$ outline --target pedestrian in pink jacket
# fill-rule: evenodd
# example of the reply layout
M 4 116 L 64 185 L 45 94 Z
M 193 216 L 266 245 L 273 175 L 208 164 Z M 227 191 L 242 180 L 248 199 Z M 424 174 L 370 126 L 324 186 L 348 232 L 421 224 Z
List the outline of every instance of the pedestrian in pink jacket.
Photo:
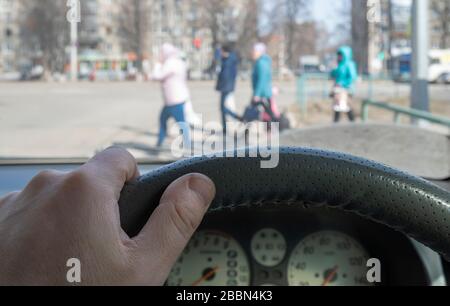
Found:
M 190 148 L 190 130 L 189 125 L 186 121 L 185 110 L 185 105 L 189 98 L 189 92 L 187 84 L 187 68 L 185 63 L 181 58 L 179 50 L 171 44 L 164 44 L 162 50 L 161 63 L 158 63 L 155 68 L 153 74 L 153 80 L 161 82 L 164 100 L 164 107 L 161 113 L 160 120 L 160 129 L 158 141 L 158 147 L 162 146 L 167 136 L 167 123 L 170 118 L 174 118 L 183 132 L 184 142 L 184 148 Z

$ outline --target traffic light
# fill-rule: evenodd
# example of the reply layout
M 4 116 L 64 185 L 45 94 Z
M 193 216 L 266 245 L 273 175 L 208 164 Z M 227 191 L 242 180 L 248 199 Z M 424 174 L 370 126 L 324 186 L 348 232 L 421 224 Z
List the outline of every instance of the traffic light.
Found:
M 201 38 L 195 38 L 193 42 L 194 47 L 198 50 L 200 50 L 202 46 L 202 42 Z

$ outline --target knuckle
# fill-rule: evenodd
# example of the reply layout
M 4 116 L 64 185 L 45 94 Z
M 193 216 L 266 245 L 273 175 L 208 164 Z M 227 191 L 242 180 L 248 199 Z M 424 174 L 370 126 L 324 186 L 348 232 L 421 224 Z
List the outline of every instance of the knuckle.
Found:
M 66 175 L 65 176 L 61 183 L 61 189 L 63 192 L 72 191 L 79 192 L 83 192 L 90 184 L 90 178 L 87 174 L 82 171 L 77 170 Z
M 28 188 L 41 188 L 52 184 L 60 177 L 60 173 L 55 171 L 50 170 L 46 170 L 38 173 L 30 182 L 28 186 Z
M 118 150 L 116 151 L 124 156 L 123 157 L 133 161 L 135 160 L 134 156 L 127 150 L 121 147 L 114 147 L 114 150 Z
M 121 147 L 115 146 L 111 146 L 113 147 L 110 147 L 103 152 L 108 153 L 109 153 L 117 155 L 118 158 L 122 158 L 130 162 L 135 162 L 135 159 L 133 155 L 127 150 Z
M 38 181 L 42 181 L 45 182 L 52 181 L 52 180 L 60 175 L 60 173 L 52 170 L 45 170 L 38 173 L 38 175 L 34 178 Z

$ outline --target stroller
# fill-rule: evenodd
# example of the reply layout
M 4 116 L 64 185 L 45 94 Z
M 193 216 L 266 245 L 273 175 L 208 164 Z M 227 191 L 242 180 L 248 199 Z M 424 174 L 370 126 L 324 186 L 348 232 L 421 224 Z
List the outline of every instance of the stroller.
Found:
M 280 113 L 276 101 L 275 97 L 278 93 L 278 89 L 274 88 L 274 96 L 270 99 L 264 99 L 257 103 L 252 103 L 247 107 L 243 116 L 243 121 L 247 123 L 258 121 L 268 123 L 279 123 L 279 127 L 280 131 L 290 129 L 290 124 L 289 120 L 285 114 Z M 270 130 L 270 124 L 269 127 Z

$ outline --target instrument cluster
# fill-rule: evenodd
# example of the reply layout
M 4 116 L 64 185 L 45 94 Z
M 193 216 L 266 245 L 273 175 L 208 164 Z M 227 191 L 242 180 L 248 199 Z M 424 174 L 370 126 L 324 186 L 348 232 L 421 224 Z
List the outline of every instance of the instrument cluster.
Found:
M 398 279 L 396 270 L 415 283 L 421 279 L 421 275 L 412 275 L 408 268 L 410 264 L 421 265 L 413 248 L 404 236 L 372 222 L 334 211 L 310 210 L 266 211 L 246 209 L 217 213 L 208 217 L 203 225 L 190 242 L 173 268 L 167 282 L 168 286 L 371 286 L 367 278 L 369 258 L 378 258 L 390 271 L 383 271 L 383 283 L 395 283 Z M 390 246 L 396 246 L 402 248 L 394 255 L 387 254 L 386 248 Z M 404 266 L 391 267 L 396 261 L 403 262 Z M 402 255 L 409 256 L 407 260 L 401 258 Z
M 249 258 L 237 241 L 226 233 L 207 231 L 198 232 L 185 250 L 175 266 L 168 280 L 168 285 L 175 286 L 251 286 L 250 265 L 251 260 L 266 268 L 278 267 L 285 259 L 287 255 L 287 247 L 285 238 L 281 232 L 271 228 L 265 228 L 254 234 L 251 244 L 251 253 Z M 360 243 L 348 235 L 335 231 L 320 231 L 312 234 L 301 240 L 288 256 L 286 270 L 288 286 L 343 286 L 370 285 L 367 280 L 367 269 L 366 264 L 370 258 L 368 253 Z M 267 283 L 262 285 L 276 285 Z

